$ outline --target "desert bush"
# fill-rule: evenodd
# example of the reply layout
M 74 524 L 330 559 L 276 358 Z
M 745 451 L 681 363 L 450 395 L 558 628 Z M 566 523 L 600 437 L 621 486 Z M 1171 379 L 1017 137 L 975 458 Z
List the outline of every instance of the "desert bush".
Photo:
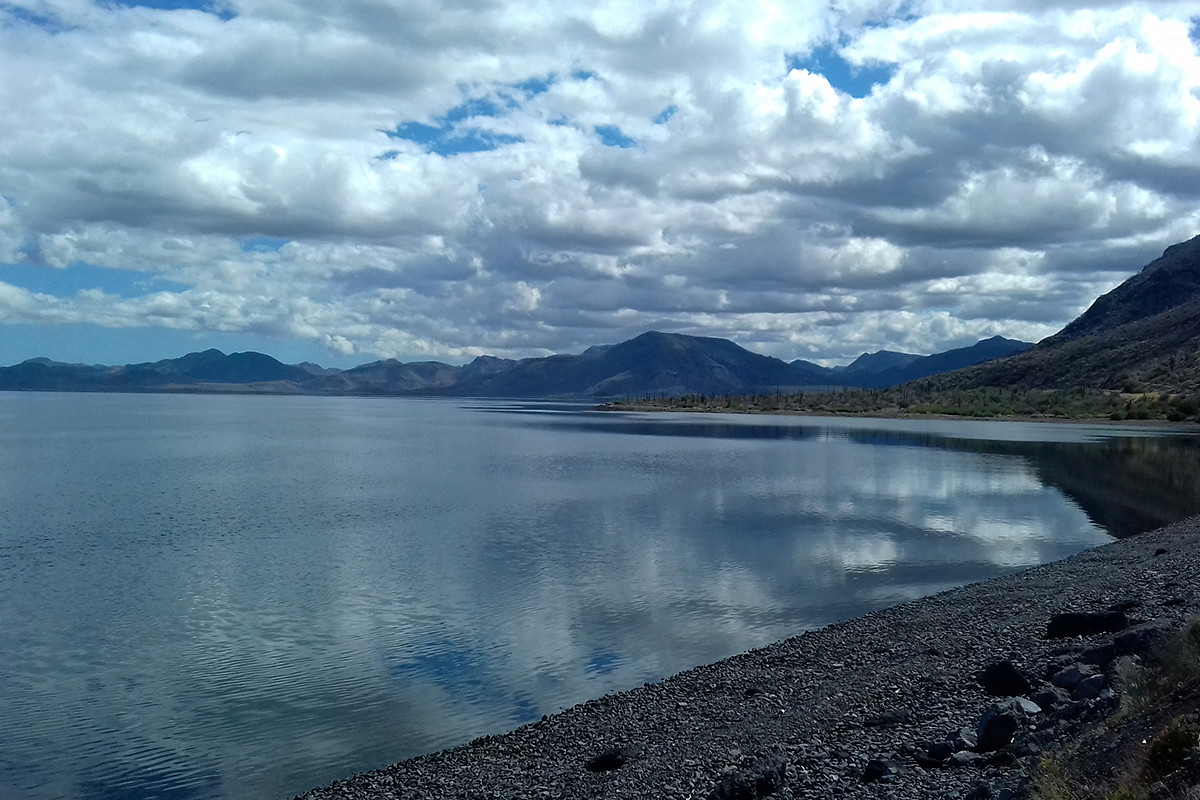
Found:
M 1141 767 L 1141 779 L 1146 783 L 1153 783 L 1171 774 L 1181 767 L 1185 758 L 1196 749 L 1200 738 L 1200 728 L 1194 718 L 1185 715 L 1175 719 L 1151 739 Z

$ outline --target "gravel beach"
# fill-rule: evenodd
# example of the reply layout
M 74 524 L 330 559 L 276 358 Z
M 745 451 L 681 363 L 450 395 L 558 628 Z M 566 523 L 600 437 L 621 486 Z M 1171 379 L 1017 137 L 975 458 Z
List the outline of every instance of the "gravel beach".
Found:
M 1115 708 L 1113 672 L 1120 660 L 1138 657 L 1159 634 L 1200 611 L 1200 516 L 1086 551 L 1064 560 L 925 598 L 810 632 L 627 691 L 588 702 L 510 732 L 359 775 L 307 793 L 304 798 L 724 798 L 1001 798 L 1021 795 L 1030 765 Z

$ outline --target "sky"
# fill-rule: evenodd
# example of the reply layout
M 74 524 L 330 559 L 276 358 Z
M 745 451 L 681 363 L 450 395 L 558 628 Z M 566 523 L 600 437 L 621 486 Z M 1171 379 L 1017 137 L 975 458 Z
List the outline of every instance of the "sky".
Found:
M 158 360 L 212 347 L 344 367 L 384 358 L 463 363 L 482 353 L 515 358 L 577 352 L 654 330 L 727 338 L 759 353 L 836 365 L 881 349 L 928 354 L 996 335 L 1032 341 L 1049 336 L 1173 243 L 1200 235 L 1200 6 L 1189 2 L 1112 2 L 839 0 L 827 4 L 746 0 L 575 3 L 493 0 L 154 0 L 144 3 L 80 0 L 0 0 L 0 365 L 38 356 L 73 362 L 115 364 Z

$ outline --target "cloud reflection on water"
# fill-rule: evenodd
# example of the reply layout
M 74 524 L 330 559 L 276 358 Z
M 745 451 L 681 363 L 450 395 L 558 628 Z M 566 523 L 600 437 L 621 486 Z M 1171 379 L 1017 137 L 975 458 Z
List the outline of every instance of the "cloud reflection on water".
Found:
M 1115 521 L 1126 528 L 1199 507 L 1197 440 L 1082 426 L 1029 426 L 1024 439 L 1005 426 L 609 414 L 488 404 L 472 410 L 447 401 L 373 401 L 338 398 L 64 396 L 1 397 L 38 437 L 9 437 L 0 453 L 0 506 L 8 510 L 0 554 L 0 652 L 12 680 L 0 694 L 0 715 L 31 734 L 1 744 L 0 786 L 18 786 L 26 796 L 62 796 L 65 783 L 123 791 L 131 798 L 169 790 L 221 798 L 287 795 L 353 772 L 504 729 L 603 693 L 625 688 L 868 610 L 1063 556 L 1109 538 L 1093 521 Z

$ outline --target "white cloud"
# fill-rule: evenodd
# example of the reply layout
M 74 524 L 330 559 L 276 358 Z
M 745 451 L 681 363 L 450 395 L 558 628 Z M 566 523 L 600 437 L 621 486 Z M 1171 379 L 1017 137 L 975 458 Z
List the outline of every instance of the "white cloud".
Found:
M 1188 3 L 989 3 L 969 13 L 947 5 L 874 2 L 798 6 L 697 0 L 666 5 L 342 2 L 317 9 L 287 0 L 233 2 L 226 15 L 45 0 L 0 9 L 0 191 L 0 262 L 60 267 L 66 288 L 48 292 L 7 274 L 0 322 L 68 323 L 238 332 L 311 342 L 313 360 L 386 357 L 466 358 L 480 351 L 512 356 L 573 351 L 654 328 L 721 336 L 783 358 L 839 359 L 882 348 L 929 352 L 995 334 L 1035 339 L 1055 331 L 1106 288 L 1200 226 L 1200 61 Z M 69 285 L 77 263 L 146 273 L 146 295 L 92 297 Z M 846 93 L 854 69 L 890 68 L 866 97 Z M 843 65 L 796 67 L 816 45 L 840 47 Z

